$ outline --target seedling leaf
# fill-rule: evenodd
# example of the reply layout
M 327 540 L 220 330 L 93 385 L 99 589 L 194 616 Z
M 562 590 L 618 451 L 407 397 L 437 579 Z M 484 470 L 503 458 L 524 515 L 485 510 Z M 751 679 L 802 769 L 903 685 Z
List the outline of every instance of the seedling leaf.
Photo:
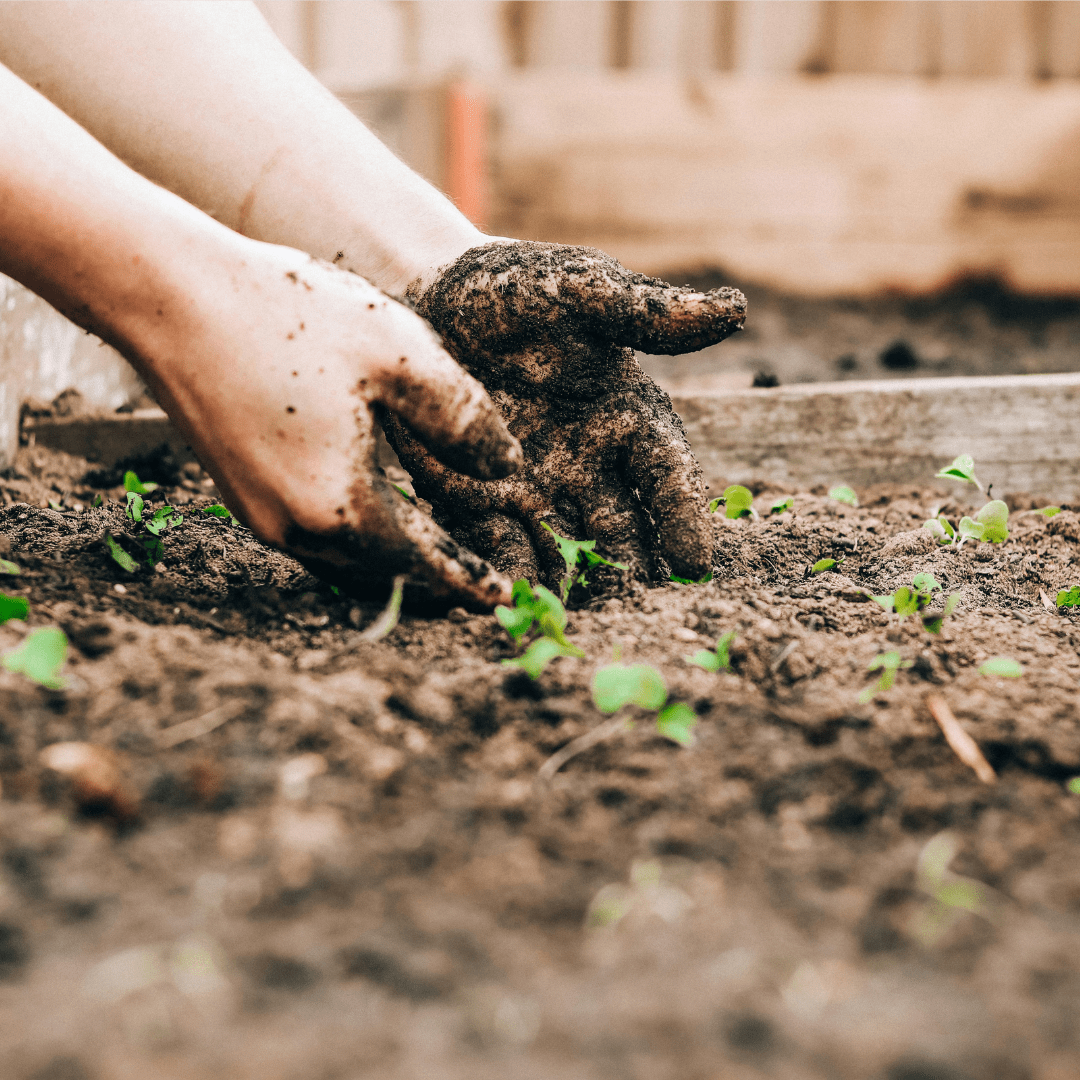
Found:
M 65 683 L 58 673 L 66 659 L 67 639 L 63 631 L 54 627 L 46 627 L 34 631 L 25 638 L 21 645 L 3 656 L 4 667 L 9 671 L 23 674 L 32 680 L 50 689 L 62 689 Z
M 26 620 L 29 610 L 29 601 L 22 597 L 12 597 L 0 592 L 0 625 L 12 619 Z
M 749 489 L 740 485 L 732 485 L 725 489 L 723 497 L 725 508 L 725 518 L 734 519 L 753 516 L 753 496 Z
M 867 704 L 876 694 L 887 691 L 892 688 L 897 671 L 902 668 L 910 668 L 913 664 L 912 660 L 903 661 L 898 651 L 890 651 L 875 656 L 868 666 L 867 671 L 881 670 L 882 673 L 877 682 L 866 688 L 860 693 L 858 699 L 861 704 Z
M 1080 795 L 1080 776 L 1074 777 L 1069 780 L 1066 785 L 1067 789 L 1070 793 Z
M 665 703 L 667 696 L 666 684 L 658 670 L 650 665 L 638 664 L 629 666 L 616 663 L 597 669 L 592 681 L 592 692 L 594 704 L 602 712 L 611 714 L 630 704 L 653 710 L 660 709 Z
M 2 558 L 0 558 L 0 573 L 11 575 L 17 575 L 21 574 L 21 570 L 15 563 Z
M 674 703 L 663 708 L 657 718 L 656 724 L 658 732 L 663 736 L 685 747 L 692 747 L 696 741 L 693 730 L 698 721 L 696 714 L 687 703 Z
M 133 573 L 137 570 L 137 564 L 133 558 L 123 549 L 111 535 L 107 534 L 105 538 L 106 545 L 109 552 L 114 561 L 126 571 Z
M 1080 607 L 1080 586 L 1074 586 L 1067 590 L 1062 590 L 1058 592 L 1056 599 L 1056 607 Z
M 960 600 L 960 594 L 954 593 L 947 598 L 944 608 L 940 613 L 930 613 L 923 615 L 923 627 L 930 633 L 936 634 L 940 633 L 944 619 L 953 613 Z
M 857 496 L 853 489 L 846 485 L 840 485 L 832 488 L 828 494 L 830 498 L 845 504 L 855 507 L 859 506 Z
M 893 612 L 895 605 L 895 597 L 893 593 L 886 595 L 871 595 L 871 599 L 877 603 L 887 612 Z
M 913 578 L 912 587 L 917 591 L 923 593 L 931 593 L 935 590 L 940 590 L 944 587 L 929 573 L 919 573 Z
M 992 500 L 983 506 L 976 515 L 976 521 L 984 526 L 982 540 L 995 543 L 1004 542 L 1008 537 L 1008 519 L 1009 513 L 1007 505 L 1002 500 Z
M 736 631 L 727 631 L 718 639 L 715 652 L 704 649 L 699 650 L 692 656 L 684 656 L 686 662 L 696 665 L 707 671 L 714 672 L 731 669 L 729 647 L 736 636 Z
M 793 508 L 793 496 L 783 496 L 773 501 L 770 505 L 770 514 L 777 514 L 789 509 Z
M 562 601 L 565 603 L 573 586 L 577 584 L 588 584 L 584 572 L 576 573 L 580 562 L 584 558 L 586 566 L 593 565 L 605 565 L 616 569 L 627 570 L 628 564 L 609 560 L 595 553 L 595 540 L 578 541 L 559 535 L 544 521 L 542 525 L 553 537 L 566 567 L 566 572 L 562 584 Z
M 391 486 L 408 501 L 413 502 L 413 497 L 404 488 L 396 484 L 392 484 Z
M 1060 513 L 1062 508 L 1057 506 L 1049 506 L 1036 510 L 1036 512 L 1043 515 L 1048 518 L 1051 518 Z
M 831 558 L 823 558 L 814 563 L 810 572 L 813 575 L 833 569 L 838 566 L 843 562 L 843 556 L 839 560 Z
M 710 513 L 715 513 L 718 508 L 723 504 L 723 497 L 718 497 L 713 499 L 709 502 L 708 507 Z
M 209 507 L 201 508 L 201 512 L 223 519 L 227 519 L 230 525 L 238 525 L 239 521 L 228 508 L 220 504 L 216 504 Z
M 974 473 L 974 462 L 971 455 L 963 454 L 955 458 L 951 465 L 942 469 L 936 474 L 936 478 L 942 478 L 957 479 L 975 484 L 980 491 L 984 490 Z
M 127 496 L 127 505 L 126 512 L 128 517 L 134 522 L 141 522 L 144 508 L 144 501 L 141 495 L 132 491 L 128 491 Z
M 158 489 L 159 485 L 151 482 L 142 482 L 134 471 L 129 470 L 125 473 L 123 483 L 126 491 L 140 495 L 146 495 Z
M 550 661 L 560 656 L 579 656 L 583 655 L 579 650 L 561 644 L 551 637 L 542 636 L 532 642 L 521 657 L 514 659 L 506 659 L 502 661 L 504 666 L 522 668 L 534 680 L 538 679 Z
M 689 585 L 692 584 L 702 584 L 710 582 L 714 573 L 710 570 L 699 579 L 691 579 L 680 577 L 676 575 L 670 575 L 669 580 L 676 583 Z
M 999 656 L 991 658 L 982 664 L 979 669 L 980 674 L 996 676 L 1007 678 L 1017 678 L 1022 676 L 1024 672 L 1022 665 L 1014 659 Z
M 534 614 L 530 607 L 519 607 L 511 608 L 501 605 L 495 608 L 495 615 L 498 621 L 517 645 L 528 632 L 534 621 Z
M 958 531 L 961 541 L 968 539 L 980 540 L 984 539 L 985 527 L 984 523 L 978 522 L 967 516 L 963 516 L 960 520 L 958 527 Z
M 93 508 L 97 508 L 103 505 L 103 497 L 100 492 L 95 495 L 93 502 L 91 504 Z

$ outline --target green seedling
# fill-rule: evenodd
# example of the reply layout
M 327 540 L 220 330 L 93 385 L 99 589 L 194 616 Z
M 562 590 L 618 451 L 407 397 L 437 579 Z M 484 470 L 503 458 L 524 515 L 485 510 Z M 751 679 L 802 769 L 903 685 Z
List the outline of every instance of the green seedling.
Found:
M 685 656 L 684 660 L 710 672 L 718 672 L 722 670 L 730 670 L 731 666 L 729 653 L 730 647 L 736 636 L 736 631 L 727 631 L 718 639 L 715 651 L 701 649 L 691 656 Z
M 770 514 L 778 514 L 793 508 L 794 501 L 792 496 L 783 496 L 773 501 L 770 505 Z
M 391 484 L 392 487 L 407 500 L 411 502 L 413 501 L 413 496 L 402 487 L 396 484 Z
M 924 522 L 922 528 L 927 529 L 937 539 L 939 544 L 946 545 L 954 543 L 956 536 L 956 532 L 946 517 L 941 514 Z
M 1007 505 L 1002 500 L 992 500 L 984 505 L 978 512 L 975 519 L 977 523 L 983 525 L 983 534 L 981 539 L 987 542 L 998 543 L 1004 542 L 1008 537 L 1008 519 L 1009 513 Z
M 844 556 L 839 559 L 827 558 L 821 559 L 814 563 L 810 570 L 810 574 L 814 575 L 837 568 L 844 560 Z
M 695 739 L 693 731 L 698 719 L 692 708 L 683 702 L 666 705 L 668 694 L 663 677 L 656 668 L 646 664 L 626 665 L 616 662 L 596 670 L 592 683 L 593 702 L 602 713 L 613 714 L 630 704 L 651 711 L 657 711 L 656 726 L 659 734 L 685 747 L 693 746 Z
M 93 502 L 91 504 L 93 508 L 97 508 L 103 505 L 104 500 L 100 492 L 95 495 Z
M 974 473 L 974 462 L 971 455 L 963 454 L 955 458 L 951 465 L 941 469 L 934 478 L 942 478 L 955 479 L 974 484 L 981 492 L 983 488 Z
M 29 603 L 25 598 L 9 596 L 0 592 L 0 625 L 12 619 L 25 620 L 29 612 Z
M 0 573 L 10 575 L 17 575 L 21 574 L 21 570 L 19 566 L 8 560 L 0 558 Z
M 864 689 L 859 695 L 858 699 L 861 704 L 867 704 L 879 693 L 886 692 L 892 688 L 897 672 L 901 669 L 910 668 L 914 662 L 910 660 L 902 660 L 899 652 L 891 651 L 877 655 L 869 664 L 867 670 L 871 672 L 881 670 L 881 674 L 875 684 Z
M 238 525 L 239 521 L 228 508 L 220 504 L 216 504 L 209 507 L 201 508 L 202 512 L 226 521 L 231 525 Z
M 62 630 L 54 627 L 46 627 L 31 632 L 18 647 L 3 656 L 3 665 L 9 671 L 22 674 L 48 689 L 63 689 L 64 682 L 59 673 L 66 658 L 68 640 Z
M 846 485 L 840 485 L 832 488 L 828 493 L 829 498 L 834 500 L 854 507 L 858 507 L 858 499 L 856 494 L 852 488 Z
M 534 680 L 538 678 L 549 662 L 559 656 L 583 657 L 584 653 L 566 639 L 564 632 L 568 619 L 564 605 L 554 593 L 539 584 L 534 590 L 527 580 L 521 579 L 514 583 L 512 590 L 513 607 L 498 606 L 494 615 L 518 647 L 535 625 L 542 635 L 534 640 L 520 657 L 502 661 L 505 666 L 520 667 Z
M 709 512 L 714 514 L 722 504 L 725 508 L 725 519 L 736 519 L 744 517 L 757 517 L 756 513 L 753 508 L 753 496 L 749 489 L 740 485 L 732 485 L 726 488 L 722 496 L 712 500 L 709 504 Z
M 1066 785 L 1068 791 L 1072 794 L 1080 795 L 1080 776 L 1071 778 Z
M 1056 598 L 1056 606 L 1060 608 L 1063 607 L 1080 607 L 1080 586 L 1074 586 L 1069 589 L 1059 591 Z
M 698 579 L 691 579 L 680 577 L 676 575 L 670 575 L 669 580 L 676 583 L 689 585 L 692 584 L 702 584 L 710 582 L 713 576 L 713 572 L 711 570 Z
M 134 573 L 137 569 L 138 565 L 134 559 L 121 547 L 111 534 L 106 534 L 105 539 L 106 546 L 109 553 L 112 558 L 121 568 L 130 573 Z
M 959 850 L 959 841 L 953 833 L 942 832 L 929 840 L 919 855 L 916 871 L 916 880 L 919 889 L 931 899 L 928 906 L 916 916 L 915 933 L 927 945 L 933 945 L 965 912 L 991 919 L 997 896 L 990 887 L 981 882 L 956 874 L 948 869 Z
M 183 515 L 176 511 L 174 507 L 167 505 L 160 508 L 147 517 L 144 498 L 138 493 L 130 491 L 127 494 L 127 505 L 126 514 L 133 523 L 142 525 L 144 532 L 139 538 L 148 564 L 151 568 L 164 558 L 164 545 L 161 537 L 168 529 L 178 527 L 183 521 Z M 107 541 L 114 559 L 127 570 L 126 564 L 117 555 L 113 547 L 116 543 L 109 537 Z
M 124 476 L 123 484 L 126 492 L 144 495 L 149 494 L 158 489 L 159 485 L 151 482 L 142 482 L 134 471 L 128 470 Z
M 1048 506 L 1037 510 L 1035 512 L 1049 518 L 1051 518 L 1062 512 L 1062 508 L 1057 506 Z
M 49 499 L 48 504 L 49 508 L 53 510 L 58 512 L 63 509 L 61 502 L 57 500 L 53 499 Z
M 877 596 L 869 594 L 870 598 L 889 613 L 895 614 L 902 619 L 914 614 L 921 614 L 923 626 L 929 633 L 939 633 L 945 617 L 952 614 L 959 602 L 959 594 L 953 594 L 948 597 L 942 611 L 937 613 L 923 611 L 932 602 L 934 592 L 942 590 L 942 586 L 930 573 L 920 573 L 914 577 L 911 587 L 901 587 L 891 594 Z
M 1025 673 L 1021 664 L 1012 658 L 998 656 L 991 658 L 982 664 L 979 669 L 980 675 L 995 676 L 1007 678 L 1019 678 Z
M 604 565 L 617 569 L 628 570 L 627 564 L 608 560 L 594 552 L 596 540 L 579 541 L 564 537 L 556 533 L 545 521 L 543 526 L 554 538 L 560 554 L 566 566 L 566 573 L 561 584 L 561 598 L 564 604 L 569 596 L 571 589 L 576 585 L 588 585 L 585 574 L 589 567 L 595 565 Z M 584 565 L 579 573 L 578 566 L 583 561 Z
M 140 494 L 132 491 L 127 491 L 127 504 L 125 512 L 129 519 L 136 523 L 141 522 L 145 505 L 144 500 Z

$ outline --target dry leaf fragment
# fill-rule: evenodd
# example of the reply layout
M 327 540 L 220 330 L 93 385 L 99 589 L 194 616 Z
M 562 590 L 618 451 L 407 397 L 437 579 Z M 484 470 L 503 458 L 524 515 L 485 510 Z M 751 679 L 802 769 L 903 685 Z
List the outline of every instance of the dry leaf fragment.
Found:
M 931 694 L 926 697 L 926 704 L 931 714 L 942 730 L 948 743 L 961 761 L 972 769 L 983 783 L 994 783 L 997 779 L 995 771 L 990 765 L 974 740 L 962 727 L 944 698 L 939 695 Z
M 1040 590 L 1040 599 L 1044 607 L 1049 611 L 1056 612 L 1057 608 L 1053 601 L 1044 590 Z
M 120 820 L 129 820 L 138 814 L 138 799 L 128 786 L 115 755 L 103 747 L 83 742 L 62 742 L 49 745 L 42 750 L 39 756 L 42 765 L 66 777 L 70 782 L 72 794 L 82 809 L 105 809 Z

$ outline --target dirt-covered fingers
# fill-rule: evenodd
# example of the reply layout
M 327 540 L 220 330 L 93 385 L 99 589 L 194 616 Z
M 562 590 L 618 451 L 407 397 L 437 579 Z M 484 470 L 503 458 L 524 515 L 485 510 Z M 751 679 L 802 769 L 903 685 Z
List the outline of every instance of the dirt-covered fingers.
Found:
M 628 441 L 627 470 L 629 478 L 639 491 L 642 502 L 656 524 L 661 552 L 676 575 L 693 579 L 700 578 L 712 569 L 713 532 L 709 516 L 701 471 L 685 437 L 681 422 L 668 406 L 666 415 L 653 408 L 642 416 L 642 429 Z
M 471 521 L 458 523 L 452 530 L 456 539 L 491 562 L 496 570 L 513 580 L 524 578 L 530 581 L 536 581 L 539 575 L 537 556 L 528 532 L 521 522 L 503 513 L 491 512 Z
M 587 537 L 597 541 L 596 553 L 610 560 L 625 563 L 628 567 L 627 573 L 634 578 L 646 581 L 652 574 L 654 559 L 650 556 L 652 526 L 647 517 L 629 492 L 615 482 L 598 478 L 589 486 L 589 503 L 584 512 L 584 531 Z
M 397 355 L 387 358 L 359 388 L 368 399 L 377 402 L 405 423 L 434 454 L 460 472 L 485 479 L 509 476 L 520 467 L 522 456 L 520 444 L 510 433 L 501 415 L 482 385 L 451 358 L 430 333 L 412 336 L 411 346 L 402 346 Z
M 628 288 L 628 313 L 624 322 L 612 331 L 616 342 L 653 354 L 674 355 L 698 350 L 720 342 L 742 328 L 746 315 L 747 305 L 745 297 L 736 289 L 724 287 L 704 293 L 685 287 L 672 286 L 656 279 L 635 275 Z

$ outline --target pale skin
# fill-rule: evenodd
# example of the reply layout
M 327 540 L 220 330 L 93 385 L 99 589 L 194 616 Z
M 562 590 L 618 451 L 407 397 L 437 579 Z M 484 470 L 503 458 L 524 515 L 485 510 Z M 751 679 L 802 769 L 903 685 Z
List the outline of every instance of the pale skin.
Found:
M 482 385 L 453 360 L 424 321 L 390 296 L 422 294 L 462 254 L 490 242 L 441 195 L 395 158 L 280 45 L 252 4 L 226 2 L 0 3 L 0 146 L 0 269 L 40 294 L 70 318 L 114 344 L 141 373 L 216 481 L 228 505 L 266 542 L 288 550 L 337 581 L 407 572 L 438 594 L 481 608 L 508 600 L 509 581 L 459 545 L 390 488 L 374 463 L 373 405 L 391 410 L 446 466 L 486 481 L 516 472 L 523 452 Z

